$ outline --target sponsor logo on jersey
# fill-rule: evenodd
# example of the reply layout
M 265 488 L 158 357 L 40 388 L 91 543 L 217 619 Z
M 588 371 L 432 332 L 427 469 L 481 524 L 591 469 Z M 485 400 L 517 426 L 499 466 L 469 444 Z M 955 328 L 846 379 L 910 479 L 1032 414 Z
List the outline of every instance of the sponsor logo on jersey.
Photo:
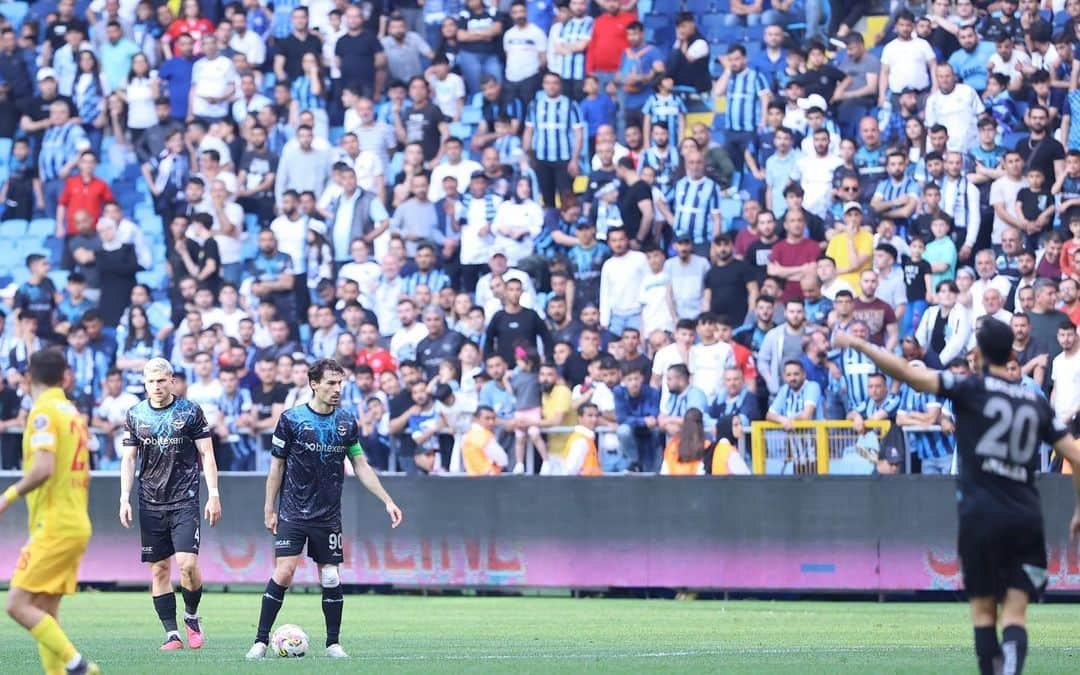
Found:
M 151 427 L 151 425 L 147 423 L 140 423 L 138 426 L 139 429 L 145 430 L 149 430 Z
M 31 435 L 30 442 L 31 447 L 50 446 L 55 443 L 55 435 L 48 432 L 39 432 Z
M 177 419 L 172 422 L 173 428 L 178 431 L 182 429 L 186 425 L 186 421 L 181 419 Z
M 344 424 L 339 424 L 337 427 L 338 434 L 342 436 L 346 436 L 348 432 L 348 426 Z
M 275 540 L 274 547 L 287 547 L 291 545 L 291 540 L 285 539 Z
M 47 428 L 49 421 L 48 416 L 44 414 L 39 414 L 34 417 L 32 424 L 33 429 L 37 430 L 41 430 Z

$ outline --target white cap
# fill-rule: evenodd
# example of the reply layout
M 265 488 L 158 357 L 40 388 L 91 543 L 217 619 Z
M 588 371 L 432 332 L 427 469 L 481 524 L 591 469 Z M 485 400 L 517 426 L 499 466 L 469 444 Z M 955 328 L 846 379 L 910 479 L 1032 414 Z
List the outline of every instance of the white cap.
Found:
M 843 213 L 845 214 L 852 210 L 858 210 L 861 214 L 863 211 L 862 207 L 859 202 L 855 201 L 848 201 L 843 204 Z
M 42 68 L 37 71 L 36 76 L 37 81 L 40 82 L 46 79 L 51 78 L 58 81 L 57 72 L 52 68 L 46 67 L 47 68 Z
M 812 94 L 806 97 L 798 99 L 797 104 L 800 109 L 807 110 L 814 108 L 818 108 L 824 111 L 827 110 L 828 106 L 824 98 L 819 94 Z

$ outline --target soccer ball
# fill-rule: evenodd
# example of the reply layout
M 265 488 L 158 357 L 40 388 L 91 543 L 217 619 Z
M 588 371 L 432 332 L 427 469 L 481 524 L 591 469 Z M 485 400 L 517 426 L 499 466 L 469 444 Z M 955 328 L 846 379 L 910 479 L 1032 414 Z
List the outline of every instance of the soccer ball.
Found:
M 279 627 L 274 633 L 271 639 L 270 644 L 273 651 L 278 657 L 303 657 L 307 652 L 309 645 L 308 635 L 299 626 L 292 624 L 287 624 Z

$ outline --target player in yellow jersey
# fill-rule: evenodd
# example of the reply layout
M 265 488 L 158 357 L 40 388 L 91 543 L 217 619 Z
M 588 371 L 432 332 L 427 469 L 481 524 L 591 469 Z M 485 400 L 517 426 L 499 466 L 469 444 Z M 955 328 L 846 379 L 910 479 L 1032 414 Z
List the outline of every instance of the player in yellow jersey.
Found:
M 11 580 L 6 610 L 14 620 L 29 631 L 37 642 L 46 675 L 69 673 L 92 674 L 100 673 L 98 666 L 82 657 L 57 622 L 60 601 L 63 595 L 75 593 L 79 563 L 91 537 L 91 525 L 88 513 L 89 463 L 87 443 L 88 431 L 83 418 L 65 396 L 61 386 L 67 364 L 63 351 L 48 349 L 32 354 L 29 365 L 33 401 L 23 438 L 23 478 L 6 489 L 0 497 L 0 517 L 20 496 L 27 499 L 29 540 L 22 549 Z

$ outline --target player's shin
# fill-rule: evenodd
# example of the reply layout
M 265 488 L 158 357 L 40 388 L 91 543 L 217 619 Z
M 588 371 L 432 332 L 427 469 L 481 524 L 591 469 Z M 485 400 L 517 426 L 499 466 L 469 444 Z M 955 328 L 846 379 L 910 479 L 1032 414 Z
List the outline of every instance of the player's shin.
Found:
M 161 595 L 153 596 L 153 604 L 166 633 L 168 637 L 178 636 L 177 621 L 177 612 L 175 592 L 169 592 Z
M 54 618 L 46 614 L 30 631 L 31 635 L 39 645 L 49 651 L 62 663 L 78 663 L 80 657 L 78 652 Z
M 282 606 L 287 587 L 279 585 L 271 578 L 268 582 L 262 600 L 258 629 L 255 641 L 268 645 L 270 631 Z
M 64 675 L 65 671 L 65 665 L 63 660 L 42 644 L 38 643 L 38 647 L 39 655 L 45 675 Z
M 198 588 L 192 590 L 182 586 L 181 590 L 184 602 L 185 610 L 185 618 L 195 618 L 198 614 L 198 609 L 203 592 L 201 583 Z
M 340 631 L 343 609 L 343 592 L 340 586 L 340 579 L 337 565 L 320 568 L 320 580 L 322 587 L 322 606 L 327 630 L 326 647 L 340 643 Z
M 974 628 L 975 650 L 978 662 L 980 675 L 995 675 L 994 660 L 1000 658 L 1001 653 L 996 632 L 996 626 L 986 626 Z
M 1004 627 L 1002 635 L 1003 673 L 1007 675 L 1018 675 L 1022 673 L 1028 645 L 1028 640 L 1026 627 L 1018 625 L 1009 625 Z

